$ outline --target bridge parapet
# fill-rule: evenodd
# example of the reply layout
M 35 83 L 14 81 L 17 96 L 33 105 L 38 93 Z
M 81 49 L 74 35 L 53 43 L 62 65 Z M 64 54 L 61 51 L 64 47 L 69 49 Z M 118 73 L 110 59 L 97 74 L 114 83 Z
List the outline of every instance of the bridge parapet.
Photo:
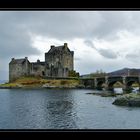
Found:
M 107 89 L 112 89 L 114 84 L 117 82 L 121 82 L 123 85 L 123 90 L 127 90 L 127 89 L 131 88 L 132 84 L 136 82 L 136 84 L 137 82 L 140 88 L 140 76 L 105 76 L 103 77 L 97 77 L 91 78 L 81 79 L 83 80 L 85 85 L 88 86 L 95 87 L 93 88 L 99 89 L 97 88 L 102 88 L 104 84 L 104 87 Z

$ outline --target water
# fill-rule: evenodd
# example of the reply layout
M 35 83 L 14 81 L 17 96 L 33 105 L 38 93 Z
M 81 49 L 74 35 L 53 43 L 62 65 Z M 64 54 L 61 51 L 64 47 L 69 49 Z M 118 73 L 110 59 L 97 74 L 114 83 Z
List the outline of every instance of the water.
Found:
M 140 120 L 139 122 L 140 114 L 140 108 L 136 107 L 130 108 L 132 107 L 121 107 L 113 105 L 112 104 L 116 97 L 103 97 L 85 93 L 94 92 L 104 92 L 102 91 L 89 90 L 77 89 L 43 89 L 39 90 L 19 89 L 0 89 L 0 129 L 127 129 L 140 128 Z

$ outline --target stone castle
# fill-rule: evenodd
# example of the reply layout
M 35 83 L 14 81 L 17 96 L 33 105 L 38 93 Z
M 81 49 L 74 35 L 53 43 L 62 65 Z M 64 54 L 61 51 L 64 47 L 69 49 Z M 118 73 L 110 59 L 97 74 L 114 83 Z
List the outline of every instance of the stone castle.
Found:
M 51 46 L 50 50 L 46 53 L 45 54 L 45 62 L 41 62 L 40 60 L 37 60 L 37 62 L 30 62 L 27 57 L 26 57 L 22 59 L 18 59 L 12 58 L 11 62 L 9 64 L 9 81 L 13 81 L 19 78 L 19 77 L 26 76 L 33 76 L 50 77 L 68 77 L 70 71 L 74 71 L 74 61 L 73 63 L 74 55 L 74 51 L 70 51 L 70 50 L 67 43 L 64 43 L 64 45 L 56 47 L 55 46 Z

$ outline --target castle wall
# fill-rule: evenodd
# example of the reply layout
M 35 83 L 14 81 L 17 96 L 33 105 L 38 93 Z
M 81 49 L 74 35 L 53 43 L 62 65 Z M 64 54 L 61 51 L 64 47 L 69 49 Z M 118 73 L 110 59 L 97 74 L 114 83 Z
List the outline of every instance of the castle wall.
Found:
M 37 62 L 30 63 L 26 57 L 23 59 L 15 59 L 13 58 L 11 62 L 9 64 L 9 80 L 11 81 L 15 80 L 20 77 L 23 76 L 40 76 L 57 77 L 68 77 L 69 73 L 69 71 L 72 71 L 73 69 L 73 60 L 74 52 L 69 50 L 67 46 L 67 43 L 64 43 L 64 45 L 59 47 L 51 46 L 51 49 L 47 52 L 49 53 L 45 53 L 45 62 L 40 62 L 40 60 L 37 60 Z
M 20 77 L 25 76 L 29 76 L 30 72 L 30 65 L 28 61 L 26 61 L 26 62 L 22 64 L 14 63 L 12 64 L 11 62 L 9 65 L 9 81 L 13 81 Z
M 31 63 L 31 70 L 30 75 L 37 76 L 45 76 L 45 61 L 44 64 L 39 63 L 35 62 L 37 63 Z
M 62 60 L 62 65 L 66 68 L 70 69 L 68 70 L 73 70 L 73 55 L 70 53 L 64 53 L 62 57 L 62 58 L 61 62 Z

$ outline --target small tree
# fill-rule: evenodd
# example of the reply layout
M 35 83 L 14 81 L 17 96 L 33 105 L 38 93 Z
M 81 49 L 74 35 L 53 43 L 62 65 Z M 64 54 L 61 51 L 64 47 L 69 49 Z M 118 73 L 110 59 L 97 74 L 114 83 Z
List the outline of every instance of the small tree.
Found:
M 90 77 L 99 77 L 106 76 L 108 74 L 101 69 L 99 70 L 98 70 L 95 72 L 90 74 Z
M 79 73 L 73 70 L 71 72 L 70 70 L 68 76 L 71 77 L 79 77 Z

